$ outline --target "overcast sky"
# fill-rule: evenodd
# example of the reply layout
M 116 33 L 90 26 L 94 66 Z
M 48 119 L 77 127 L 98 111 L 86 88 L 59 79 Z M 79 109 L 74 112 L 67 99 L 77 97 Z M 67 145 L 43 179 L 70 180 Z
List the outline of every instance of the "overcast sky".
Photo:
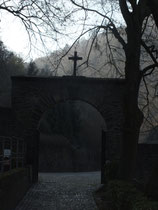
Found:
M 20 20 L 12 15 L 6 12 L 5 12 L 2 17 L 0 23 L 0 38 L 3 42 L 7 49 L 12 51 L 14 52 L 25 60 L 25 61 L 29 61 L 31 58 L 34 59 L 41 56 L 44 56 L 44 53 L 40 52 L 39 50 L 35 50 L 35 49 L 32 45 L 31 52 L 30 51 L 30 44 L 27 33 L 23 25 L 22 25 Z M 4 15 L 5 13 L 5 17 L 4 19 Z M 41 50 L 43 49 L 41 48 L 40 48 Z
M 34 40 L 31 44 L 33 44 L 34 45 L 30 46 L 30 41 L 29 41 L 27 33 L 24 27 L 21 23 L 19 19 L 15 18 L 14 16 L 7 13 L 5 13 L 5 18 L 2 18 L 0 24 L 0 38 L 3 42 L 7 48 L 7 49 L 12 51 L 16 53 L 18 55 L 22 57 L 25 61 L 29 61 L 31 58 L 34 59 L 39 57 L 44 56 L 48 53 L 48 54 L 53 51 L 60 48 L 52 41 L 45 41 L 46 46 L 48 46 L 47 50 L 41 43 L 40 45 L 40 40 L 35 43 Z M 63 47 L 69 42 L 66 39 L 60 40 L 60 46 Z M 34 49 L 37 47 L 39 49 Z M 30 50 L 31 48 L 31 52 Z
M 8 49 L 15 52 L 25 58 L 25 57 L 27 58 L 29 52 L 28 47 L 28 39 L 27 34 L 26 34 L 22 25 L 14 16 L 9 14 L 6 11 L 4 14 L 3 12 L 3 17 L 1 18 L 0 27 L 0 37 L 3 42 Z
M 40 43 L 40 41 L 32 42 L 34 45 L 31 49 L 31 53 L 30 50 L 30 44 L 27 33 L 23 25 L 22 25 L 20 20 L 12 15 L 6 12 L 1 12 L 0 20 L 0 38 L 4 43 L 8 50 L 10 50 L 21 56 L 25 61 L 29 61 L 31 57 L 32 58 L 35 59 L 35 58 L 43 56 L 47 53 L 49 54 L 51 52 L 57 49 L 58 47 L 55 43 L 48 41 L 47 40 L 48 52 Z M 70 42 L 64 38 L 65 39 L 61 39 L 60 42 L 61 47 L 63 47 L 67 44 L 70 44 Z M 36 49 L 38 50 L 35 49 L 36 47 L 40 49 L 41 50 Z M 76 32 L 78 29 L 78 27 L 76 27 Z M 93 17 L 95 20 L 96 21 L 96 17 Z M 71 29 L 70 27 L 70 30 L 72 30 L 75 28 Z

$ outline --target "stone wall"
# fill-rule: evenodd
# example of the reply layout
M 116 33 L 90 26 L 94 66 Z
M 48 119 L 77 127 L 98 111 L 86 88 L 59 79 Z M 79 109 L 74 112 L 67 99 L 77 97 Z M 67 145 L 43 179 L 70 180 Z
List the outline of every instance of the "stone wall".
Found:
M 11 108 L 0 107 L 0 136 L 11 136 L 13 135 L 14 117 L 13 113 L 11 109 Z
M 150 177 L 153 170 L 158 164 L 158 144 L 149 144 L 145 143 L 143 144 L 139 144 L 138 147 L 137 167 L 136 171 L 137 177 L 137 178 L 145 183 L 147 183 Z
M 23 168 L 19 169 L 15 169 L 11 171 L 7 172 L 4 173 L 0 175 L 0 209 L 3 210 L 11 210 L 15 209 L 15 208 L 20 200 L 21 200 L 31 185 L 29 170 L 28 168 Z
M 23 128 L 21 124 L 17 122 L 16 115 L 12 108 L 0 107 L 0 136 L 7 136 L 9 137 L 14 136 L 19 137 L 23 137 Z

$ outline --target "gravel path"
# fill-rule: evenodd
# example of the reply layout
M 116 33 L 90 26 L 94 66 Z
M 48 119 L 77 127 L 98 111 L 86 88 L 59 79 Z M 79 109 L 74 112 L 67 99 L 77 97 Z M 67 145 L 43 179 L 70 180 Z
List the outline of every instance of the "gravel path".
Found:
M 84 173 L 39 173 L 39 182 L 33 186 L 31 188 L 27 193 L 23 200 L 20 203 L 15 210 L 97 210 L 97 208 L 94 200 L 92 194 L 100 185 L 100 172 L 88 172 Z

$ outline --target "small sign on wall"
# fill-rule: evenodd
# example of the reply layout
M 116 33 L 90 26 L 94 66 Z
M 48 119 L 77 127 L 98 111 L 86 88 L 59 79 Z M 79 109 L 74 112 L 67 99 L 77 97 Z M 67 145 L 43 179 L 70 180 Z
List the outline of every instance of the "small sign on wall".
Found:
M 3 153 L 4 157 L 5 157 L 9 158 L 11 155 L 11 149 L 4 149 L 4 155 Z

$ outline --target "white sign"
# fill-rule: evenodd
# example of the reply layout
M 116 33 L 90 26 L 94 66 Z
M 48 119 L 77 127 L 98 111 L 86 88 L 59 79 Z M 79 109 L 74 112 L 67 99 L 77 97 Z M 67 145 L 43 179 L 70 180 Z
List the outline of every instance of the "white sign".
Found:
M 11 155 L 11 150 L 9 149 L 4 149 L 4 157 L 10 157 Z

